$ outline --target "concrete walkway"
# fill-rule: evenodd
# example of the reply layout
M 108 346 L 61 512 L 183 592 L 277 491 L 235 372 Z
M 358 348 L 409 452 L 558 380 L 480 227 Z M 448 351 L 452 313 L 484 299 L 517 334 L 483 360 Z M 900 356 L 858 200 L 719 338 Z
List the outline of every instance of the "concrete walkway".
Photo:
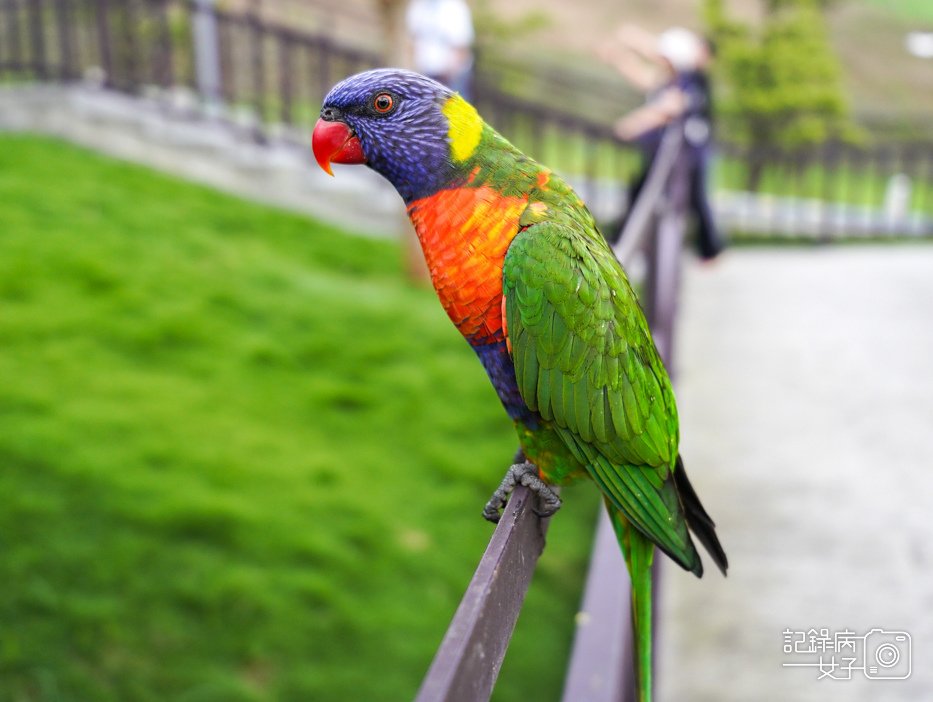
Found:
M 733 250 L 711 267 L 687 264 L 678 354 L 678 397 L 682 421 L 682 449 L 692 481 L 716 521 L 732 566 L 726 580 L 713 570 L 699 581 L 671 567 L 664 572 L 658 699 L 674 701 L 933 700 L 933 246 L 906 246 Z M 786 663 L 817 663 L 820 654 L 784 653 L 786 630 L 790 649 L 810 629 L 863 636 L 874 628 L 911 634 L 912 672 L 909 680 L 869 680 L 862 670 L 851 670 L 852 680 L 821 679 L 818 667 L 782 667 Z M 857 643 L 857 657 L 890 664 L 900 649 L 900 662 L 867 673 L 875 678 L 904 675 L 907 643 L 877 632 Z M 832 642 L 823 655 L 824 670 L 853 657 L 849 647 L 834 655 Z

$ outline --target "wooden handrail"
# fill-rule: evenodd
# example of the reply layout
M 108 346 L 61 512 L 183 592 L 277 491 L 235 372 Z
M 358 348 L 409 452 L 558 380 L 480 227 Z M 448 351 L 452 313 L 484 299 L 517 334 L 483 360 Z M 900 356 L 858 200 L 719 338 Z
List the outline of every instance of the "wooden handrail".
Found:
M 534 513 L 535 497 L 525 486 L 518 486 L 514 490 L 416 697 L 416 702 L 488 700 L 494 686 L 538 558 L 543 550 L 549 519 L 541 519 Z

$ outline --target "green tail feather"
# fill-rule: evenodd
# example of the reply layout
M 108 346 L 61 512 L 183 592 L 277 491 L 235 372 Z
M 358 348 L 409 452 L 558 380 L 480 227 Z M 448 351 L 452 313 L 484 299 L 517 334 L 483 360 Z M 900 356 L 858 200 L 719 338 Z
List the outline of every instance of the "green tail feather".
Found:
M 624 554 L 631 580 L 633 634 L 636 682 L 639 702 L 650 702 L 652 690 L 652 565 L 655 549 L 654 544 L 633 527 L 619 511 L 607 504 L 613 525 Z

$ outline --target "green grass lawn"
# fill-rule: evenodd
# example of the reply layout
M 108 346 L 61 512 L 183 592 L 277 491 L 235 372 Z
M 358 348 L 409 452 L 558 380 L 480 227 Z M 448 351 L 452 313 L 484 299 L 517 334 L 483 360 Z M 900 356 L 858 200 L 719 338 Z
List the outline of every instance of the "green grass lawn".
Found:
M 0 624 L 0 701 L 403 700 L 413 695 L 492 531 L 479 513 L 516 447 L 512 429 L 474 356 L 445 317 L 432 292 L 406 283 L 397 245 L 353 237 L 308 219 L 250 204 L 42 137 L 0 135 Z M 559 699 L 597 502 L 595 490 L 585 486 L 566 491 L 498 686 L 496 700 Z

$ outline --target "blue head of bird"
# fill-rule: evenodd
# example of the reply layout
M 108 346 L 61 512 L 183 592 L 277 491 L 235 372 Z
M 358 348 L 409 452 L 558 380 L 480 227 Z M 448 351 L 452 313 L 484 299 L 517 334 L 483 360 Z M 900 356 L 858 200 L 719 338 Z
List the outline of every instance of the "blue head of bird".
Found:
M 313 151 L 320 166 L 331 174 L 330 163 L 366 164 L 389 180 L 408 203 L 436 191 L 461 175 L 465 152 L 475 150 L 482 127 L 482 121 L 471 106 L 458 95 L 439 83 L 420 74 L 400 69 L 376 69 L 353 75 L 334 86 L 325 98 L 312 138 Z

